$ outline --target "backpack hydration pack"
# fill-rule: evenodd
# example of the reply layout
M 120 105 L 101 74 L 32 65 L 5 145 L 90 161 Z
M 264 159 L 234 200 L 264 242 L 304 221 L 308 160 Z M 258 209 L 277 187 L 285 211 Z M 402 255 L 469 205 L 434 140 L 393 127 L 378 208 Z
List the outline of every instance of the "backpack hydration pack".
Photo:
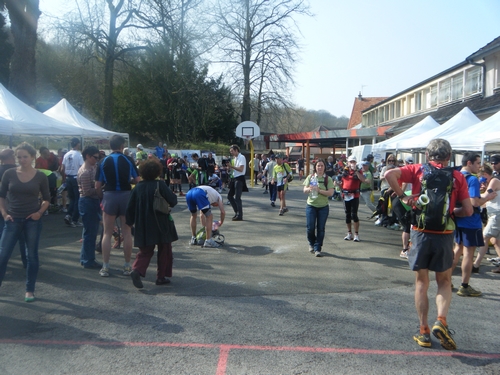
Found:
M 453 170 L 451 167 L 441 168 L 437 168 L 429 164 L 422 164 L 423 177 L 421 184 L 421 194 L 425 194 L 429 199 L 429 203 L 423 206 L 419 209 L 415 210 L 415 220 L 414 224 L 420 229 L 437 231 L 454 230 L 454 223 L 451 217 L 449 208 L 450 204 L 451 194 L 453 186 Z

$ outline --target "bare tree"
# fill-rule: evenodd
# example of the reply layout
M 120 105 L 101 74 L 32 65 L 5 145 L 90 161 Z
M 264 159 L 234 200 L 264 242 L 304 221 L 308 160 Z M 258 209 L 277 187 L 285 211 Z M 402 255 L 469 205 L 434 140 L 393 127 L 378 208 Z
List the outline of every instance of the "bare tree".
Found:
M 11 59 L 9 90 L 20 99 L 27 104 L 34 106 L 36 102 L 35 94 L 36 78 L 36 68 L 35 51 L 37 39 L 37 34 L 38 20 L 41 13 L 39 9 L 39 0 L 0 0 L 0 11 L 5 6 L 8 10 L 11 26 L 11 30 L 14 41 L 14 52 Z
M 301 15 L 310 15 L 308 6 L 304 0 L 217 0 L 216 31 L 220 37 L 218 45 L 223 56 L 221 63 L 228 65 L 233 79 L 232 86 L 241 88 L 241 121 L 251 120 L 252 108 L 252 97 L 256 99 L 261 112 L 265 100 L 271 102 L 277 100 L 287 104 L 284 88 L 289 84 L 293 84 L 293 65 L 298 48 L 297 37 L 298 27 L 293 17 Z
M 116 62 L 124 59 L 127 53 L 148 48 L 147 45 L 137 45 L 134 39 L 134 33 L 151 27 L 142 23 L 137 15 L 141 12 L 142 0 L 86 0 L 75 0 L 77 7 L 77 13 L 73 18 L 65 19 L 60 27 L 64 30 L 76 46 L 84 46 L 89 50 L 88 58 L 95 58 L 104 65 L 104 73 L 102 123 L 107 128 L 111 128 L 113 123 L 113 86 Z

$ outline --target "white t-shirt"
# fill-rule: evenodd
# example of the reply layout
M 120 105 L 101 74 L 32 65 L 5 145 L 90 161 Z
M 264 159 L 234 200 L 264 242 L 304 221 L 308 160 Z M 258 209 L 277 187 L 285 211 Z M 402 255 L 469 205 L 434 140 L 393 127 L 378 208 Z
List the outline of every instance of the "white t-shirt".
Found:
M 201 185 L 196 187 L 205 191 L 207 195 L 207 197 L 211 205 L 212 204 L 217 202 L 221 203 L 223 202 L 222 199 L 221 195 L 214 189 L 212 187 L 205 185 Z
M 64 171 L 66 175 L 75 176 L 78 174 L 78 171 L 80 167 L 84 164 L 84 161 L 82 155 L 79 150 L 74 150 L 72 149 L 64 155 L 64 157 L 62 163 L 64 166 Z
M 246 158 L 242 155 L 244 154 L 239 153 L 238 156 L 235 157 L 233 166 L 236 167 L 244 166 L 242 172 L 240 172 L 235 169 L 232 170 L 234 179 L 235 178 L 240 176 L 244 176 L 246 173 Z

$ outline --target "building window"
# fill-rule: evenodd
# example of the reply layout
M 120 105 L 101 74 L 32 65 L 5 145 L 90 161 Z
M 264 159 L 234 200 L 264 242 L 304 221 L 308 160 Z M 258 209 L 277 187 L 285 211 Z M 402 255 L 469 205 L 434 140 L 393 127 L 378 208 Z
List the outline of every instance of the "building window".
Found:
M 481 67 L 475 67 L 470 69 L 465 72 L 465 96 L 469 96 L 478 93 L 482 92 L 482 71 Z
M 449 102 L 451 99 L 451 78 L 449 78 L 440 82 L 439 83 L 439 104 L 443 104 Z
M 400 102 L 399 100 L 395 102 L 395 117 L 397 118 L 401 117 L 401 100 Z
M 428 98 L 429 102 L 428 108 L 436 107 L 438 103 L 438 90 L 437 85 L 432 85 L 429 90 L 429 94 Z
M 422 92 L 419 92 L 415 93 L 415 111 L 419 111 L 422 110 Z
M 394 103 L 390 103 L 389 118 L 390 120 L 394 119 Z
M 461 73 L 456 75 L 451 78 L 451 100 L 455 100 L 460 99 L 463 97 L 463 83 L 464 77 L 463 73 Z

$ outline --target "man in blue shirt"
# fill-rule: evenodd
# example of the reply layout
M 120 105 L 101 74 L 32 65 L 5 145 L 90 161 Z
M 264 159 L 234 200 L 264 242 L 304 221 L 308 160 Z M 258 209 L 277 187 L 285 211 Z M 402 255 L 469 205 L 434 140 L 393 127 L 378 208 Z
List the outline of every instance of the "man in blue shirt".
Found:
M 111 241 L 116 219 L 120 217 L 121 229 L 123 237 L 124 256 L 125 260 L 123 274 L 129 276 L 132 270 L 130 264 L 132 249 L 132 240 L 131 227 L 125 224 L 125 216 L 131 190 L 131 184 L 135 184 L 139 182 L 138 172 L 133 160 L 129 157 L 123 154 L 123 150 L 125 143 L 125 139 L 119 135 L 113 135 L 110 139 L 110 146 L 112 153 L 105 158 L 98 166 L 96 172 L 95 187 L 99 194 L 102 194 L 103 224 L 104 233 L 102 239 L 102 248 L 103 266 L 99 273 L 103 277 L 109 277 L 109 264 L 111 248 Z
M 461 267 L 462 275 L 462 283 L 457 292 L 457 295 L 475 297 L 480 296 L 482 293 L 478 290 L 473 289 L 469 284 L 473 263 L 474 254 L 476 247 L 484 246 L 484 241 L 482 233 L 482 225 L 479 208 L 485 203 L 495 197 L 496 193 L 489 193 L 483 198 L 481 197 L 479 180 L 476 176 L 479 172 L 481 165 L 481 160 L 480 155 L 472 152 L 467 152 L 463 155 L 461 172 L 465 177 L 467 182 L 470 198 L 474 211 L 472 215 L 467 217 L 456 217 L 454 259 L 452 269 L 456 267 L 461 256 L 463 255 Z
M 162 160 L 164 152 L 165 152 L 163 145 L 162 147 L 162 143 L 161 140 L 155 148 L 155 151 L 156 155 L 160 161 L 161 160 Z

